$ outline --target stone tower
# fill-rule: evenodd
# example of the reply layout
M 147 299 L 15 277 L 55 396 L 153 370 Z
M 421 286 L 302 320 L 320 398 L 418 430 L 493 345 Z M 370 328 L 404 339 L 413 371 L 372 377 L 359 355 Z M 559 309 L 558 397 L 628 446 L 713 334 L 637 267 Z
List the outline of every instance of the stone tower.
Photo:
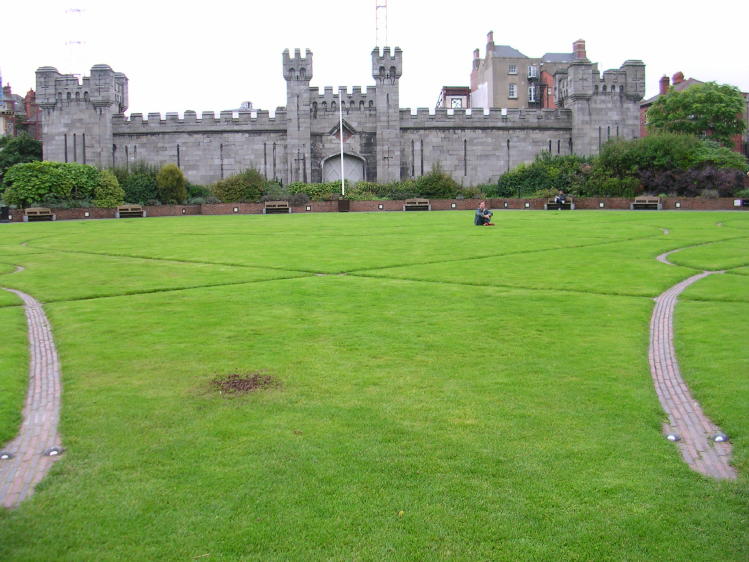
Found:
M 301 57 L 299 49 L 295 49 L 293 58 L 291 58 L 288 49 L 283 51 L 283 69 L 284 77 L 287 83 L 287 103 L 286 107 L 287 123 L 287 167 L 286 182 L 311 182 L 311 125 L 309 84 L 313 74 L 313 56 L 310 50 L 306 50 L 305 57 Z
M 638 60 L 628 60 L 618 69 L 605 70 L 602 77 L 596 66 L 586 58 L 573 61 L 566 70 L 555 73 L 555 80 L 559 106 L 571 110 L 573 151 L 578 154 L 590 155 L 599 153 L 601 146 L 607 141 L 615 137 L 630 140 L 639 137 L 639 103 L 645 92 L 645 64 Z
M 399 98 L 399 79 L 402 74 L 402 50 L 396 46 L 392 55 L 389 47 L 385 47 L 381 56 L 378 47 L 372 51 L 372 74 L 376 84 L 376 127 L 377 149 L 377 182 L 382 183 L 397 181 L 401 180 L 401 147 Z
M 124 113 L 127 108 L 128 98 L 127 78 L 124 74 L 115 72 L 107 65 L 94 65 L 89 76 L 79 81 L 75 75 L 62 75 L 53 67 L 42 67 L 36 70 L 36 83 L 37 99 L 42 115 L 44 146 L 44 159 L 65 162 L 76 162 L 93 165 L 103 168 L 113 165 L 113 140 L 112 115 Z

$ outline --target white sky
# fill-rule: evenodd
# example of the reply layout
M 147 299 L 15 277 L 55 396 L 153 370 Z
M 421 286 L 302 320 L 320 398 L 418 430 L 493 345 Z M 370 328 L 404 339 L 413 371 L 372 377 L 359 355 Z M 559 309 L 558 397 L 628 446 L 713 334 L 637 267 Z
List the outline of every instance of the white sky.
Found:
M 35 68 L 52 65 L 62 72 L 88 75 L 91 66 L 102 62 L 129 77 L 129 113 L 234 109 L 247 99 L 257 108 L 272 110 L 287 103 L 280 56 L 284 48 L 309 48 L 314 54 L 312 86 L 372 86 L 370 53 L 376 42 L 375 0 L 292 0 L 231 2 L 226 0 L 169 2 L 136 0 L 113 2 L 109 0 L 37 0 L 11 18 L 7 9 L 0 23 L 0 73 L 18 95 L 35 86 Z M 493 29 L 495 44 L 509 44 L 531 58 L 547 52 L 571 52 L 575 39 L 586 39 L 588 56 L 602 70 L 619 67 L 626 59 L 642 59 L 647 66 L 647 98 L 657 93 L 659 78 L 682 70 L 686 77 L 731 84 L 749 92 L 749 66 L 746 47 L 749 0 L 726 0 L 713 4 L 660 0 L 643 3 L 610 3 L 599 0 L 514 2 L 511 7 L 497 0 L 449 1 L 388 0 L 388 44 L 403 48 L 403 75 L 400 82 L 400 107 L 434 107 L 442 85 L 468 85 L 474 47 L 485 55 L 486 33 Z M 67 41 L 82 41 L 81 46 L 66 46 Z M 80 14 L 65 13 L 80 8 Z

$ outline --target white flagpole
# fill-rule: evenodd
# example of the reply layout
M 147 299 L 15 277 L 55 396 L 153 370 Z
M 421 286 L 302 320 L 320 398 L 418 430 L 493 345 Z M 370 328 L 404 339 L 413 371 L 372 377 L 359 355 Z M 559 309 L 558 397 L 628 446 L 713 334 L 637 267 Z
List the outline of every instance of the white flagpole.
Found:
M 344 160 L 343 137 L 344 133 L 343 128 L 342 112 L 343 96 L 339 87 L 339 126 L 340 148 L 341 172 L 341 192 L 342 196 L 345 196 L 344 169 Z

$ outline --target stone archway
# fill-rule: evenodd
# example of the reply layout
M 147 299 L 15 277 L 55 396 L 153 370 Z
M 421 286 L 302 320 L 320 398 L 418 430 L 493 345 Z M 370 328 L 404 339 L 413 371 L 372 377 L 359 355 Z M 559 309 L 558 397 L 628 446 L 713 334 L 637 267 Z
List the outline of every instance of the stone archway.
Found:
M 344 175 L 346 180 L 353 182 L 361 181 L 365 179 L 364 174 L 364 162 L 361 158 L 348 154 L 343 154 Z M 340 181 L 341 177 L 341 164 L 340 155 L 334 155 L 324 161 L 323 166 L 322 181 L 327 182 Z

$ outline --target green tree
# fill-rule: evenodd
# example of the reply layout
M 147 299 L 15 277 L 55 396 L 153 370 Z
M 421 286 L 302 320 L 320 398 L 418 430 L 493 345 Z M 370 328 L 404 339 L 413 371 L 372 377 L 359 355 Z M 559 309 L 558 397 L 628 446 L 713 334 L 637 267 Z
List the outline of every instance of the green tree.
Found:
M 690 134 L 705 138 L 709 137 L 728 147 L 732 144 L 731 136 L 744 132 L 745 124 L 741 118 L 746 103 L 741 93 L 736 87 L 728 85 L 720 85 L 714 82 L 695 85 L 681 91 L 672 90 L 665 95 L 658 98 L 647 112 L 648 128 L 653 131 L 664 131 Z
M 186 181 L 182 172 L 176 164 L 166 164 L 160 170 L 156 176 L 156 184 L 160 201 L 165 204 L 178 204 L 183 202 L 187 199 Z
M 42 160 L 42 144 L 27 134 L 22 134 L 15 137 L 0 137 L 0 181 L 1 181 L 7 169 L 16 164 Z

